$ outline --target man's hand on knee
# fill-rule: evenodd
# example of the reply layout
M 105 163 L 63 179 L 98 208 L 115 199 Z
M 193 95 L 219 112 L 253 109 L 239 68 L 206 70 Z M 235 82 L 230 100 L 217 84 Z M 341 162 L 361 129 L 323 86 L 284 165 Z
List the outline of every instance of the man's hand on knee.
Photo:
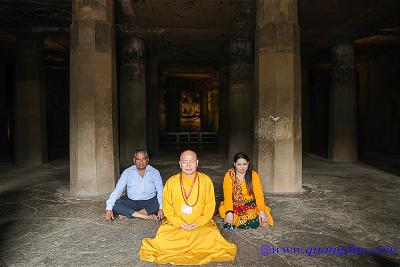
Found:
M 113 211 L 111 210 L 106 210 L 103 215 L 107 221 L 109 221 L 114 220 Z

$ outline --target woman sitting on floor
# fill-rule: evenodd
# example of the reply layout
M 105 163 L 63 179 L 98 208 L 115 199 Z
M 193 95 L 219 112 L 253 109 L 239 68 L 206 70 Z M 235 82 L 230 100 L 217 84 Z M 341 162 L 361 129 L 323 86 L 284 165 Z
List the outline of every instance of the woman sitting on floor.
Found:
M 234 157 L 233 164 L 233 168 L 229 169 L 224 178 L 223 185 L 224 199 L 219 208 L 219 214 L 225 220 L 224 228 L 233 229 L 255 229 L 259 226 L 267 227 L 273 225 L 273 219 L 270 213 L 270 208 L 264 203 L 264 196 L 260 179 L 257 173 L 249 168 L 250 161 L 248 155 L 242 152 L 238 152 Z

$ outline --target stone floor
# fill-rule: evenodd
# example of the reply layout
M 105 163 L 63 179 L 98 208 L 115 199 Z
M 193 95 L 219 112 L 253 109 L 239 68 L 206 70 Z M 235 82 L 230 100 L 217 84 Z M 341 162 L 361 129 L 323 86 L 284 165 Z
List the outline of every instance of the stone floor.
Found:
M 212 264 L 208 266 L 400 266 L 400 177 L 362 163 L 350 164 L 334 163 L 312 155 L 304 155 L 303 177 L 304 193 L 292 195 L 267 194 L 266 199 L 272 209 L 276 225 L 271 229 L 243 230 L 239 231 L 221 230 L 223 235 L 238 246 L 238 255 L 233 263 Z M 84 200 L 68 197 L 64 194 L 68 188 L 68 165 L 66 161 L 54 161 L 40 167 L 30 168 L 16 167 L 4 160 L 0 162 L 0 258 L 0 266 L 153 266 L 153 264 L 142 262 L 137 257 L 142 238 L 154 236 L 160 223 L 152 221 L 122 219 L 109 223 L 101 217 L 104 207 L 104 200 Z M 228 166 L 221 155 L 215 154 L 200 155 L 200 168 L 214 179 L 217 199 L 221 200 L 222 178 Z M 151 164 L 158 168 L 165 178 L 178 171 L 177 157 L 160 155 L 151 160 Z M 355 254 L 355 247 L 374 248 L 378 246 L 398 249 L 396 253 L 381 254 Z M 344 255 L 336 255 L 332 249 L 330 255 L 324 248 L 335 248 L 340 247 L 353 247 L 352 254 Z M 260 253 L 260 248 L 266 244 L 271 250 L 264 250 L 265 256 Z M 295 253 L 294 247 L 302 248 L 303 252 Z M 280 253 L 272 253 L 272 248 L 280 248 Z M 282 248 L 289 248 L 290 253 L 282 252 Z M 221 227 L 221 220 L 215 216 L 216 221 Z

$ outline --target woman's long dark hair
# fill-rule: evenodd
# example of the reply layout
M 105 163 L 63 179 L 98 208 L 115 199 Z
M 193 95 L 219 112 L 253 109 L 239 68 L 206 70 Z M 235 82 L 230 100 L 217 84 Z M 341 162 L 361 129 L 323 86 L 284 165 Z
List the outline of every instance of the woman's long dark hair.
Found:
M 248 168 L 245 174 L 245 179 L 247 190 L 250 196 L 254 194 L 253 190 L 252 177 L 252 170 L 250 166 L 250 161 L 249 157 L 246 153 L 242 152 L 240 152 L 234 155 L 234 157 L 233 162 L 235 163 L 240 159 L 245 159 L 248 163 Z M 235 166 L 233 166 L 235 170 L 236 172 L 236 170 Z

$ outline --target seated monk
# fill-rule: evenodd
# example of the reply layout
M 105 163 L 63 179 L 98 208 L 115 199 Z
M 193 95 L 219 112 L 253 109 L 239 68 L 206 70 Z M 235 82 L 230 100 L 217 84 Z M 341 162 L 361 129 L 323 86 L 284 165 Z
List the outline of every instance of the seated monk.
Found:
M 225 221 L 224 228 L 233 229 L 254 229 L 259 226 L 268 227 L 273 225 L 273 219 L 270 213 L 270 208 L 265 204 L 261 181 L 257 173 L 249 168 L 250 161 L 248 155 L 242 152 L 238 152 L 234 157 L 233 164 L 233 168 L 229 170 L 225 175 L 223 183 L 224 200 L 219 207 L 219 214 Z
M 206 175 L 197 171 L 198 162 L 196 153 L 189 149 L 181 154 L 179 163 L 182 172 L 169 178 L 165 185 L 163 193 L 163 209 L 166 219 L 159 228 L 154 239 L 146 238 L 142 241 L 142 246 L 139 252 L 141 260 L 163 264 L 194 265 L 214 262 L 231 261 L 235 258 L 237 249 L 235 245 L 229 242 L 224 239 L 212 218 L 215 210 L 215 198 L 212 180 Z

